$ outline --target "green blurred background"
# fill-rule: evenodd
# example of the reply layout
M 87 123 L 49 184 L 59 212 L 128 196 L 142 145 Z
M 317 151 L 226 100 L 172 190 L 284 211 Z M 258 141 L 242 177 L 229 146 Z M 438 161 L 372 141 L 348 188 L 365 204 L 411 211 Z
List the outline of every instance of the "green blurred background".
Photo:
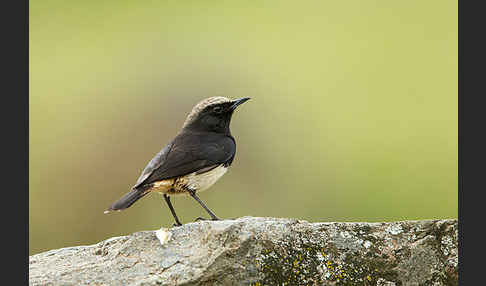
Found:
M 221 218 L 248 216 L 294 217 L 311 221 L 383 221 L 417 219 L 457 218 L 457 1 L 114 1 L 35 1 L 30 1 L 30 90 L 29 253 L 33 254 L 53 248 L 92 244 L 109 237 L 171 226 L 173 219 L 161 196 L 153 193 L 123 212 L 104 215 L 103 211 L 132 186 L 147 163 L 179 130 L 192 107 L 203 98 L 218 95 L 234 98 L 251 97 L 233 116 L 231 131 L 237 140 L 237 156 L 229 172 L 208 191 L 201 194 L 202 199 Z M 192 198 L 176 197 L 172 202 L 184 224 L 206 213 Z

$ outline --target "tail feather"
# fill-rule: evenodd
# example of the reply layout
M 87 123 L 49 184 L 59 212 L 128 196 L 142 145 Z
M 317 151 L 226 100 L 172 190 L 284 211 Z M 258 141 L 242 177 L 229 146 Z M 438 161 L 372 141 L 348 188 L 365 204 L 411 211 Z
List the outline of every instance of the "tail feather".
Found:
M 133 204 L 139 199 L 146 195 L 149 192 L 146 190 L 136 189 L 132 189 L 131 191 L 126 194 L 110 206 L 104 213 L 108 213 L 112 211 L 120 211 L 129 207 Z

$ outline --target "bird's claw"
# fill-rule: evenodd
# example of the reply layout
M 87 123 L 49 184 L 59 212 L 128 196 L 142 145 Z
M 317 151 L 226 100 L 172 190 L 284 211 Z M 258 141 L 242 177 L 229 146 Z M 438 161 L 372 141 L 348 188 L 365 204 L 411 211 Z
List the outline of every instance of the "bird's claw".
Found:
M 196 222 L 201 221 L 206 221 L 210 220 L 215 221 L 221 220 L 220 219 L 216 217 L 217 218 L 206 219 L 208 218 L 201 217 L 197 217 L 195 220 Z

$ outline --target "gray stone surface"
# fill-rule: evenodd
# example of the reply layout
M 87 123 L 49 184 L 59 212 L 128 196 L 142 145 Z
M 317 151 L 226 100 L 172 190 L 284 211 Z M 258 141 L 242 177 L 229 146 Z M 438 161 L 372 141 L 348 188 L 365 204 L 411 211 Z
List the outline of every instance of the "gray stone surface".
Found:
M 111 238 L 93 245 L 63 248 L 29 256 L 29 285 L 389 285 L 458 285 L 457 219 L 378 223 L 313 223 L 292 219 L 243 217 L 235 220 L 207 221 L 187 224 L 169 229 L 170 239 L 162 245 L 154 231 L 144 231 L 125 236 Z

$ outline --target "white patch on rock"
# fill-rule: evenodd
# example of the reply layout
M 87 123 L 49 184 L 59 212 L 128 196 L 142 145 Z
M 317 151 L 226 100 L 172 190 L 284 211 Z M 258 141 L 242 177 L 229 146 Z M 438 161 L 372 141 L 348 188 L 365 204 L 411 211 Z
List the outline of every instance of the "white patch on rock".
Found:
M 162 245 L 163 245 L 169 241 L 172 235 L 172 233 L 168 231 L 168 229 L 163 227 L 162 228 L 156 231 L 155 232 L 156 237 L 158 238 L 161 244 Z
M 373 244 L 369 241 L 365 241 L 364 244 L 363 244 L 366 249 L 367 249 Z
M 379 278 L 376 285 L 379 286 L 395 286 L 396 284 L 394 282 L 388 281 L 382 278 Z
M 391 234 L 394 235 L 396 235 L 403 232 L 403 230 L 401 226 L 402 225 L 396 224 L 392 224 L 386 228 L 386 231 Z
M 448 264 L 454 267 L 457 267 L 458 262 L 457 255 L 457 247 L 453 242 L 452 238 L 448 236 L 444 236 L 441 240 L 443 254 L 446 256 L 451 256 L 447 261 Z
M 444 236 L 443 238 L 442 236 L 441 243 L 447 246 L 452 245 L 452 238 L 447 236 Z
M 342 231 L 344 232 L 340 232 L 340 235 L 341 237 L 347 239 L 345 238 L 350 238 L 352 237 L 350 233 L 346 231 Z

